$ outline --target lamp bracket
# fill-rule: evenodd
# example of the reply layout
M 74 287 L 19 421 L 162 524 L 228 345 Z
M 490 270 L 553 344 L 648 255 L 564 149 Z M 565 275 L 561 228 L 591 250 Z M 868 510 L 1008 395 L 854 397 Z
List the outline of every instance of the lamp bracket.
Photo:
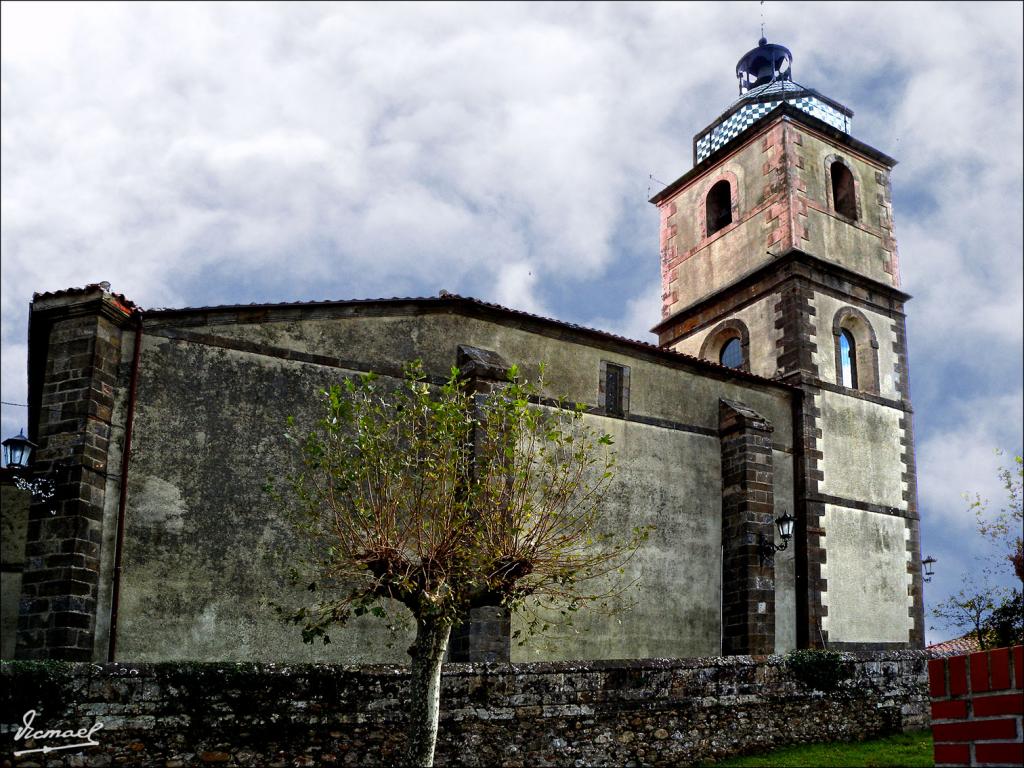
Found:
M 776 544 L 768 539 L 764 534 L 760 534 L 759 541 L 759 553 L 763 564 L 770 561 L 776 552 L 785 551 L 788 547 L 788 539 L 784 539 L 781 544 Z
M 32 503 L 50 505 L 56 495 L 56 483 L 54 479 L 58 471 L 65 471 L 71 469 L 75 463 L 66 459 L 53 462 L 44 474 L 31 474 L 27 476 L 17 475 L 13 478 L 16 488 L 30 492 Z M 50 513 L 54 514 L 53 508 Z

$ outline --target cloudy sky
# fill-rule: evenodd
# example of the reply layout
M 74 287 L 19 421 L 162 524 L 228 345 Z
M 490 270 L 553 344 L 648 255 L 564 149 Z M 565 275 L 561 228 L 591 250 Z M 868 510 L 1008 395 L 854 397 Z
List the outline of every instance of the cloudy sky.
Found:
M 2 15 L 2 436 L 13 435 L 25 422 L 25 385 L 27 310 L 32 294 L 104 280 L 143 307 L 437 294 L 443 289 L 643 339 L 659 318 L 658 218 L 648 196 L 692 167 L 691 137 L 736 98 L 735 62 L 759 37 L 760 4 L 750 3 L 509 4 L 37 4 L 4 2 Z M 894 173 L 894 203 L 909 321 L 924 550 L 940 560 L 928 603 L 946 596 L 989 550 L 976 535 L 961 494 L 973 490 L 999 501 L 996 450 L 1020 451 L 1022 428 L 1022 4 L 1018 3 L 769 3 L 765 7 L 766 35 L 794 51 L 794 78 L 854 109 L 853 135 L 901 160 Z M 934 620 L 933 641 L 952 634 Z

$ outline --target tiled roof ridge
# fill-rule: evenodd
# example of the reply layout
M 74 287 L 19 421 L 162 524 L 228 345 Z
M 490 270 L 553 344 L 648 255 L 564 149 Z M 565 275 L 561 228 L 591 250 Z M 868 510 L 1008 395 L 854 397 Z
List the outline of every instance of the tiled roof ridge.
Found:
M 117 300 L 122 306 L 131 311 L 141 309 L 123 294 L 111 291 L 111 283 L 104 281 L 87 284 L 83 287 L 72 287 L 55 291 L 33 292 L 33 301 L 88 294 L 99 290 Z

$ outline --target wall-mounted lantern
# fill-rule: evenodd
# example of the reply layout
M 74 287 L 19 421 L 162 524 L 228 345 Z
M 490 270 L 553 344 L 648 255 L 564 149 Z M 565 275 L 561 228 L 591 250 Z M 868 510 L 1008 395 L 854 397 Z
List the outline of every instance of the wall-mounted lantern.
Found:
M 24 469 L 28 468 L 32 450 L 37 446 L 25 437 L 21 429 L 18 435 L 7 439 L 2 442 L 3 452 L 5 464 L 10 468 Z
M 21 429 L 18 435 L 2 442 L 4 461 L 9 469 L 22 470 L 14 475 L 14 485 L 21 490 L 28 491 L 34 504 L 45 504 L 50 510 L 50 514 L 55 514 L 52 503 L 56 495 L 55 472 L 60 469 L 66 469 L 70 466 L 63 462 L 53 463 L 42 476 L 36 472 L 26 472 L 30 466 L 32 451 L 38 446 L 27 439 Z
M 930 582 L 933 575 L 933 567 L 937 560 L 930 556 L 925 559 L 922 562 L 924 573 L 924 582 Z
M 769 561 L 776 552 L 785 550 L 788 546 L 789 541 L 792 537 L 795 518 L 787 512 L 785 510 L 782 515 L 775 520 L 782 543 L 777 545 L 775 544 L 762 534 L 759 543 L 762 562 Z

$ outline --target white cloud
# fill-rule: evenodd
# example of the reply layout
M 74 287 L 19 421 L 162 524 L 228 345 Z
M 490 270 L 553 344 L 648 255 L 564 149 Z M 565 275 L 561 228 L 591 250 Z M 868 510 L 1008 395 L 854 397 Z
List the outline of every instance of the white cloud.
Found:
M 997 451 L 1018 451 L 1012 421 L 1006 420 L 1005 415 L 1019 413 L 1024 409 L 1024 395 L 1019 391 L 994 398 L 980 409 L 974 400 L 952 401 L 946 405 L 956 411 L 950 428 L 936 431 L 918 444 L 916 453 L 921 487 L 919 502 L 926 521 L 962 534 L 975 529 L 974 517 L 965 512 L 967 505 L 963 500 L 964 493 L 972 497 L 976 494 L 1000 504 L 1004 502 L 1005 493 L 998 476 L 998 469 L 1010 462 L 1010 455 L 1000 456 Z
M 593 318 L 585 321 L 586 325 L 611 332 L 629 338 L 649 343 L 657 343 L 657 339 L 650 331 L 661 319 L 660 313 L 661 303 L 661 289 L 660 280 L 651 280 L 641 292 L 629 298 L 622 296 L 617 297 L 623 302 L 625 312 L 618 316 Z
M 988 509 L 996 511 L 1006 506 L 1008 498 L 999 476 L 1000 468 L 1011 466 L 1013 453 L 1020 450 L 1019 423 L 1012 416 L 1024 411 L 1024 392 L 1017 390 L 995 398 L 950 399 L 944 404 L 951 412 L 946 429 L 937 429 L 918 441 L 916 453 L 918 473 L 923 555 L 933 555 L 937 560 L 933 582 L 926 587 L 926 604 L 929 609 L 962 586 L 965 577 L 980 583 L 986 579 L 985 570 L 991 571 L 992 585 L 1012 586 L 1015 582 L 1003 551 L 978 533 L 976 518 L 969 503 L 978 497 L 988 501 Z M 926 617 L 927 623 L 936 627 L 936 633 L 928 637 L 933 642 L 963 633 L 933 617 Z
M 533 272 L 533 267 L 527 263 L 512 263 L 502 267 L 495 290 L 494 299 L 497 303 L 545 316 L 551 313 L 546 309 L 533 298 L 533 288 L 537 279 Z

